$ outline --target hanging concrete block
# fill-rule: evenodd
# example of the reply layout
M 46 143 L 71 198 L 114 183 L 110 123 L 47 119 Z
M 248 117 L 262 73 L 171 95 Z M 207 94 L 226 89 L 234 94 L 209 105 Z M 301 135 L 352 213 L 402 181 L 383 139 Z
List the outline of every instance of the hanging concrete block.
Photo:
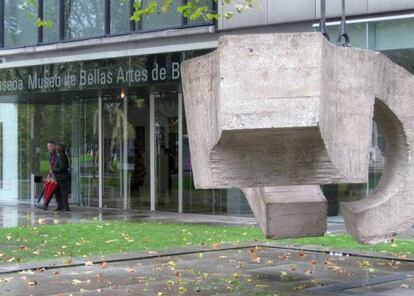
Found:
M 387 136 L 387 153 L 386 171 L 378 187 L 372 195 L 362 201 L 341 205 L 348 230 L 361 242 L 375 242 L 382 241 L 412 225 L 414 215 L 412 150 L 414 121 L 411 115 L 414 110 L 414 77 L 379 53 L 365 50 L 338 47 L 328 42 L 318 33 L 298 33 L 293 34 L 267 34 L 222 36 L 217 50 L 207 55 L 184 62 L 182 69 L 185 106 L 191 154 L 196 186 L 200 188 L 244 188 L 259 224 L 269 237 L 276 232 L 278 211 L 259 210 L 263 205 L 280 204 L 283 199 L 294 199 L 293 194 L 271 193 L 275 200 L 267 199 L 264 187 L 310 185 L 334 183 L 362 183 L 367 181 L 372 124 L 375 105 L 375 117 Z M 311 235 L 311 230 L 289 231 L 286 236 Z M 313 189 L 308 200 L 319 200 L 320 192 Z M 311 214 L 318 217 L 326 212 L 321 203 L 318 211 Z M 306 220 L 292 214 L 292 219 L 299 219 L 295 225 L 302 225 Z M 313 233 L 320 233 L 320 225 L 315 224 Z M 307 203 L 307 198 L 294 200 L 298 203 Z M 261 200 L 255 206 L 254 199 Z
M 286 238 L 297 237 L 320 236 L 326 232 L 327 226 L 327 202 L 319 185 L 309 185 L 307 186 L 281 186 L 257 188 L 245 188 L 243 191 L 262 231 L 269 238 Z

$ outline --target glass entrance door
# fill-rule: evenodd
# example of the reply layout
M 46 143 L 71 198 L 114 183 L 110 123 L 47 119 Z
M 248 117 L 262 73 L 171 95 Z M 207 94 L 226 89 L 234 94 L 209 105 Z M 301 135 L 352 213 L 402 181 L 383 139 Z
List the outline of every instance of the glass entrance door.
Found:
M 155 172 L 154 176 L 155 188 L 155 209 L 162 211 L 178 211 L 179 167 L 178 156 L 179 158 L 179 127 L 178 104 L 178 96 L 176 92 L 166 92 L 154 96 L 154 147 L 154 160 Z
M 123 181 L 124 175 L 123 171 L 124 165 L 124 125 L 123 102 L 123 98 L 107 96 L 104 96 L 102 103 L 102 142 L 101 140 L 103 155 L 102 164 L 103 178 L 103 190 L 102 203 L 103 207 L 114 208 L 124 208 L 124 202 Z
M 151 198 L 150 187 L 150 116 L 149 99 L 147 95 L 136 92 L 130 93 L 126 101 L 127 105 L 124 112 L 127 114 L 127 122 L 126 141 L 127 149 L 125 149 L 127 162 L 125 186 L 127 195 L 127 207 L 129 208 L 149 210 Z
M 72 155 L 72 193 L 78 188 L 79 198 L 79 204 L 83 206 L 94 207 L 99 207 L 99 152 L 99 121 L 98 98 L 94 97 L 89 98 L 76 98 L 79 103 L 78 120 L 73 120 L 73 130 L 76 130 L 79 137 L 73 148 Z

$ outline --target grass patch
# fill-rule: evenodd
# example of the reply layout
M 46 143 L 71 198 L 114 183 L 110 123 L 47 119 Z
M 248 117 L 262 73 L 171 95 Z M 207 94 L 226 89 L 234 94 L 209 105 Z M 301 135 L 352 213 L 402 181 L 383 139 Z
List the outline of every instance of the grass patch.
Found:
M 35 261 L 49 259 L 78 257 L 116 253 L 157 250 L 180 247 L 203 246 L 211 246 L 215 244 L 234 243 L 264 240 L 263 234 L 256 227 L 235 227 L 213 226 L 194 224 L 171 224 L 152 222 L 148 223 L 120 222 L 109 222 L 107 223 L 71 224 L 53 225 L 45 225 L 34 227 L 20 227 L 0 229 L 0 264 L 5 264 Z
M 231 227 L 196 224 L 171 224 L 155 222 L 144 223 L 116 221 L 105 223 L 69 224 L 6 228 L 0 229 L 0 264 L 13 264 L 21 262 L 29 262 L 49 259 L 68 258 L 140 251 L 154 251 L 182 247 L 206 246 L 211 247 L 216 244 L 267 241 L 257 227 Z M 370 245 L 364 245 L 357 243 L 350 235 L 328 235 L 324 237 L 276 240 L 270 240 L 276 243 L 286 245 L 303 245 L 323 247 L 334 250 L 353 250 L 385 253 L 402 256 L 409 256 L 414 254 L 414 241 L 400 240 L 388 244 Z
M 315 237 L 295 239 L 289 239 L 279 240 L 277 241 L 284 244 L 303 245 L 312 246 L 325 247 L 329 249 L 344 250 L 350 250 L 371 252 L 388 253 L 386 254 L 409 256 L 414 254 L 414 240 L 396 240 L 391 243 L 384 243 L 373 245 L 361 244 L 354 240 L 350 235 L 346 234 L 340 234 L 338 235 L 327 235 L 323 237 Z

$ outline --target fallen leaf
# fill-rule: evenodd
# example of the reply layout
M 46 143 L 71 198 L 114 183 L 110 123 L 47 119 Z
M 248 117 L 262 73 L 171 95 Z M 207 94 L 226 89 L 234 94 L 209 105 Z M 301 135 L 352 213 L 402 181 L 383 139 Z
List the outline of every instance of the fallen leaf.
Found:
M 361 261 L 357 261 L 358 264 L 360 268 L 365 267 L 371 267 L 371 263 L 369 261 L 365 260 Z
M 257 247 L 253 248 L 251 248 L 250 251 L 250 255 L 251 261 L 256 263 L 260 263 L 260 258 L 257 254 Z
M 102 268 L 107 268 L 108 265 L 107 262 L 102 262 L 100 266 Z
M 73 285 L 77 285 L 82 283 L 82 281 L 77 279 L 73 279 L 72 282 Z
M 85 266 L 93 266 L 94 265 L 92 261 L 86 261 L 85 264 Z
M 27 270 L 23 270 L 20 272 L 18 273 L 21 274 L 34 274 L 34 271 L 29 269 Z
M 65 259 L 64 262 L 65 265 L 68 265 L 72 264 L 73 260 L 72 262 L 72 259 Z
M 133 268 L 132 267 L 128 267 L 127 270 L 127 272 L 132 273 L 132 272 L 136 272 L 137 271 Z
M 114 240 L 108 240 L 104 242 L 106 243 L 112 243 L 117 241 L 117 239 L 112 239 Z
M 185 293 L 187 290 L 187 288 L 181 286 L 179 289 L 180 294 L 181 293 Z
M 4 278 L 3 281 L 5 282 L 9 282 L 14 279 L 13 278 L 13 277 L 8 277 L 10 278 Z
M 27 284 L 32 286 L 33 285 L 37 285 L 37 282 L 33 280 L 29 280 L 28 279 Z
M 220 248 L 220 244 L 219 243 L 216 243 L 212 244 L 212 246 L 215 250 L 216 249 Z

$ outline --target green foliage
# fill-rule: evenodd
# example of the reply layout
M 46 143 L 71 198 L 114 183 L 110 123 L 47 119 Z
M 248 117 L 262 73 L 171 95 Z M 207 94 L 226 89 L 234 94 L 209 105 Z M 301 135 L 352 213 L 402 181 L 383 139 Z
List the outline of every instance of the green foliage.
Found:
M 38 19 L 36 22 L 36 25 L 39 27 L 51 28 L 53 25 L 52 21 L 50 20 L 43 20 L 39 18 Z
M 217 20 L 221 18 L 229 19 L 237 13 L 241 13 L 246 10 L 255 8 L 256 7 L 260 7 L 257 0 L 241 0 L 237 1 L 229 0 L 213 0 L 217 3 L 218 2 L 223 5 L 230 5 L 234 3 L 234 11 L 228 11 L 222 14 L 220 14 L 212 9 L 209 5 L 208 1 L 202 0 L 190 0 L 185 4 L 181 5 L 176 8 L 176 12 L 180 13 L 189 20 L 194 21 L 199 19 L 210 20 Z M 134 3 L 134 12 L 130 19 L 136 22 L 140 21 L 143 16 L 148 16 L 152 14 L 160 12 L 163 13 L 167 13 L 170 9 L 175 0 L 150 0 L 146 6 L 144 6 L 142 0 L 136 0 Z
M 260 8 L 260 6 L 256 0 L 213 0 L 217 3 L 228 6 L 233 5 L 233 9 L 225 12 L 221 14 L 213 10 L 209 3 L 211 1 L 201 0 L 188 0 L 186 4 L 181 5 L 176 8 L 176 12 L 181 14 L 190 21 L 195 21 L 201 19 L 212 21 L 218 20 L 219 18 L 229 19 L 237 14 L 253 8 Z M 139 22 L 143 17 L 158 13 L 166 13 L 171 10 L 175 0 L 151 0 L 147 1 L 145 6 L 143 0 L 135 0 L 133 4 L 133 13 L 129 20 Z M 52 28 L 53 24 L 52 20 L 39 19 L 35 20 L 38 27 Z M 37 7 L 38 3 L 38 0 L 26 0 L 23 7 L 29 12 L 28 6 Z M 33 13 L 30 13 L 29 17 L 34 19 Z M 117 0 L 121 2 L 125 0 Z

